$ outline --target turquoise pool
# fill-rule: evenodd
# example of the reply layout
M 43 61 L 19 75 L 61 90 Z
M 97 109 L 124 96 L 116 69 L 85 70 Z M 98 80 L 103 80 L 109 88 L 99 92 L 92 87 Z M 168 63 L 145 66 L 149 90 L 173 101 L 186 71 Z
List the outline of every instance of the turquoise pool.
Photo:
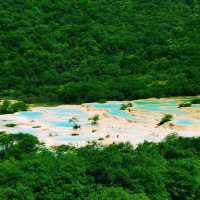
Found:
M 38 118 L 42 116 L 42 112 L 32 111 L 21 111 L 23 112 L 18 112 L 17 114 L 26 118 L 33 119 Z
M 72 128 L 74 124 L 74 123 L 69 120 L 72 118 L 72 117 L 78 119 L 81 123 L 88 120 L 88 114 L 82 110 L 80 109 L 75 109 L 61 108 L 57 107 L 59 108 L 51 108 L 43 109 L 39 112 L 40 111 L 27 111 L 19 112 L 16 114 L 25 118 L 34 120 L 38 119 L 42 122 L 43 122 L 47 123 L 56 127 L 68 128 Z M 56 116 L 56 121 L 52 120 L 52 118 L 55 118 Z
M 74 123 L 68 120 L 64 121 L 52 122 L 48 123 L 57 127 L 69 128 L 73 128 L 74 124 Z
M 178 125 L 185 125 L 183 126 L 193 125 L 196 123 L 189 119 L 179 119 L 178 121 L 177 119 L 175 123 Z
M 157 100 L 153 101 L 147 100 L 138 100 L 140 101 L 135 101 L 134 103 L 134 107 L 137 109 L 141 109 L 151 111 L 157 111 L 165 113 L 174 114 L 184 114 L 185 112 L 178 108 L 178 106 L 176 102 L 174 101 L 165 102 L 161 102 Z
M 18 112 L 17 114 L 24 117 L 31 118 L 37 118 L 42 116 L 43 114 L 48 113 L 53 115 L 62 116 L 72 116 L 83 117 L 87 117 L 88 115 L 83 110 L 79 109 L 75 109 L 59 108 L 46 108 L 48 109 L 43 109 L 43 110 L 39 112 L 40 111 L 26 111 Z
M 94 108 L 100 108 L 107 109 L 109 113 L 113 116 L 121 117 L 126 119 L 131 120 L 135 118 L 129 113 L 120 109 L 122 104 L 123 103 L 114 102 L 112 103 L 95 103 L 89 104 Z
M 10 129 L 10 133 L 16 134 L 19 133 L 27 133 L 37 136 L 38 130 L 37 130 L 33 128 L 21 128 L 15 127 Z
M 79 135 L 75 136 L 69 135 L 61 134 L 59 135 L 54 137 L 55 140 L 61 141 L 65 141 L 70 143 L 79 142 L 85 142 L 97 139 L 97 136 L 87 135 Z
M 192 107 L 195 108 L 200 108 L 200 104 L 192 104 Z
M 46 109 L 46 111 L 52 114 L 59 116 L 67 116 L 71 117 L 72 116 L 82 118 L 86 118 L 88 116 L 87 113 L 80 109 L 77 109 L 73 108 L 75 109 L 61 108 L 48 108 L 50 109 Z

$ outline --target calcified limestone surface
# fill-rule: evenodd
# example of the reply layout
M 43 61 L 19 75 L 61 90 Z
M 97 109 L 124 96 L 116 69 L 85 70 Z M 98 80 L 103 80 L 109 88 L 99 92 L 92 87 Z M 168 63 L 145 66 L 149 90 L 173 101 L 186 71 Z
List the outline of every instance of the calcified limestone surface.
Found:
M 19 112 L 14 114 L 0 115 L 0 131 L 3 131 L 14 134 L 19 132 L 32 134 L 38 137 L 43 142 L 49 146 L 54 146 L 64 144 L 72 144 L 76 146 L 81 146 L 86 144 L 90 141 L 97 141 L 104 144 L 109 144 L 115 142 L 129 142 L 135 145 L 144 141 L 153 141 L 157 142 L 161 140 L 171 133 L 176 133 L 179 135 L 187 137 L 200 136 L 200 105 L 197 104 L 187 108 L 178 108 L 179 103 L 189 101 L 190 97 L 186 98 L 149 99 L 132 101 L 133 107 L 129 108 L 125 111 L 120 110 L 121 104 L 126 103 L 127 102 L 109 102 L 102 104 L 96 103 L 77 105 L 64 105 L 53 107 L 35 107 L 26 112 Z M 160 120 L 165 114 L 169 114 L 173 115 L 172 121 L 168 122 L 161 126 L 157 126 Z M 100 118 L 95 126 L 88 119 L 98 114 Z M 16 127 L 6 127 L 10 123 L 15 123 Z M 81 126 L 77 129 L 73 128 L 74 124 L 75 123 Z

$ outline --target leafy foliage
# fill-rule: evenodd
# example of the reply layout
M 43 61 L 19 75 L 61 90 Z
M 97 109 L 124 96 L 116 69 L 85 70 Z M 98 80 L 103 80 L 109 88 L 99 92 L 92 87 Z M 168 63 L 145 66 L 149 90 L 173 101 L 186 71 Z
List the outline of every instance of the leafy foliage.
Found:
M 78 129 L 82 127 L 78 124 L 76 123 L 75 123 L 73 125 L 73 129 Z
M 180 200 L 197 200 L 200 196 L 200 138 L 184 138 L 173 135 L 168 136 L 163 142 L 157 143 L 146 142 L 140 145 L 135 149 L 128 143 L 114 144 L 107 146 L 101 146 L 94 144 L 79 148 L 63 145 L 53 149 L 48 149 L 41 145 L 35 137 L 27 134 L 21 134 L 13 135 L 2 133 L 0 135 L 0 199 L 11 200 L 32 199 L 37 200 L 44 199 L 95 200 L 99 199 L 106 200 Z
M 91 125 L 96 125 L 100 119 L 99 115 L 97 114 L 98 115 L 94 115 L 94 116 L 89 118 L 88 120 L 91 121 Z
M 14 123 L 9 123 L 4 126 L 8 127 L 15 127 L 17 125 Z
M 128 103 L 122 104 L 120 109 L 123 110 L 127 110 L 125 109 L 130 108 L 134 105 L 130 102 Z
M 187 103 L 183 103 L 179 104 L 178 108 L 179 106 L 179 108 L 186 107 L 191 107 L 192 105 L 192 103 L 188 102 Z
M 158 126 L 160 126 L 172 120 L 173 116 L 171 114 L 167 114 L 163 117 L 162 118 L 158 124 Z
M 200 104 L 200 98 L 196 98 L 192 99 L 191 103 L 194 104 Z
M 61 0 L 57 1 L 47 0 L 28 0 L 24 1 L 18 0 L 7 0 L 0 3 L 0 22 L 1 26 L 0 33 L 0 96 L 15 97 L 30 101 L 60 101 L 70 103 L 143 98 L 153 96 L 194 95 L 200 93 L 200 72 L 199 68 L 200 50 L 199 30 L 200 12 L 200 0 L 150 0 L 117 0 L 113 1 L 107 0 Z
M 9 114 L 14 113 L 20 111 L 25 111 L 29 108 L 28 107 L 23 101 L 20 101 L 12 103 L 11 101 L 5 100 L 0 104 L 0 114 Z

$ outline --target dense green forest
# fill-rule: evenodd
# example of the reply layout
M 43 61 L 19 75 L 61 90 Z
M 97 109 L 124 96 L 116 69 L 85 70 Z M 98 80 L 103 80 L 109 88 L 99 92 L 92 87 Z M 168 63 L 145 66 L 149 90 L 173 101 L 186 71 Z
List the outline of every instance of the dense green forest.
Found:
M 102 146 L 94 144 L 79 148 L 75 148 L 70 146 L 62 146 L 52 149 L 45 148 L 34 136 L 23 134 L 12 135 L 1 133 L 0 138 L 0 199 L 5 200 L 200 200 L 200 138 L 182 138 L 175 135 L 170 135 L 162 142 L 157 144 L 153 143 L 145 142 L 141 144 L 135 149 L 129 144 L 113 144 L 109 146 Z
M 200 93 L 200 8 L 200 0 L 97 0 L 7 0 L 0 2 L 0 96 L 16 98 L 31 102 L 38 101 L 59 101 L 69 103 L 110 100 L 132 99 L 156 96 L 160 97 L 178 95 L 194 95 Z

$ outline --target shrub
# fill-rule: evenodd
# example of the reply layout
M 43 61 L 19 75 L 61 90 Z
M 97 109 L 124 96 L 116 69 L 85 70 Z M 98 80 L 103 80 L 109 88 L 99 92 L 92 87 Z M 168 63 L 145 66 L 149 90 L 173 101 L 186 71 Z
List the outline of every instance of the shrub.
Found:
M 26 105 L 23 101 L 18 101 L 20 102 L 13 103 L 12 106 L 14 112 L 25 111 L 28 109 L 27 103 Z
M 76 133 L 72 133 L 71 136 L 78 136 L 80 134 Z
M 10 123 L 5 125 L 7 127 L 15 127 L 17 125 L 14 123 Z
M 195 98 L 191 100 L 191 103 L 194 104 L 200 104 L 200 98 Z
M 33 126 L 32 128 L 41 128 L 41 126 L 39 125 L 35 125 L 37 126 Z
M 0 114 L 10 114 L 21 111 L 25 111 L 29 108 L 28 107 L 23 101 L 16 102 L 14 103 L 10 102 L 12 101 L 4 100 L 2 104 L 0 106 Z
M 193 105 L 189 102 L 185 103 L 183 103 L 179 104 L 178 108 L 187 107 L 191 107 Z
M 129 103 L 123 104 L 122 104 L 120 109 L 122 110 L 126 110 L 128 108 L 132 107 L 133 105 L 130 101 Z
M 166 114 L 160 121 L 158 124 L 158 126 L 160 126 L 166 123 L 167 122 L 171 121 L 173 117 L 172 115 L 168 114 Z
M 13 112 L 12 110 L 11 103 L 10 101 L 6 100 L 4 100 L 2 104 L 0 106 L 0 114 L 9 114 Z
M 90 122 L 91 120 L 91 125 L 96 125 L 100 118 L 99 115 L 95 115 L 95 116 L 88 119 Z
M 79 124 L 75 123 L 74 122 L 73 129 L 79 129 L 81 126 Z

